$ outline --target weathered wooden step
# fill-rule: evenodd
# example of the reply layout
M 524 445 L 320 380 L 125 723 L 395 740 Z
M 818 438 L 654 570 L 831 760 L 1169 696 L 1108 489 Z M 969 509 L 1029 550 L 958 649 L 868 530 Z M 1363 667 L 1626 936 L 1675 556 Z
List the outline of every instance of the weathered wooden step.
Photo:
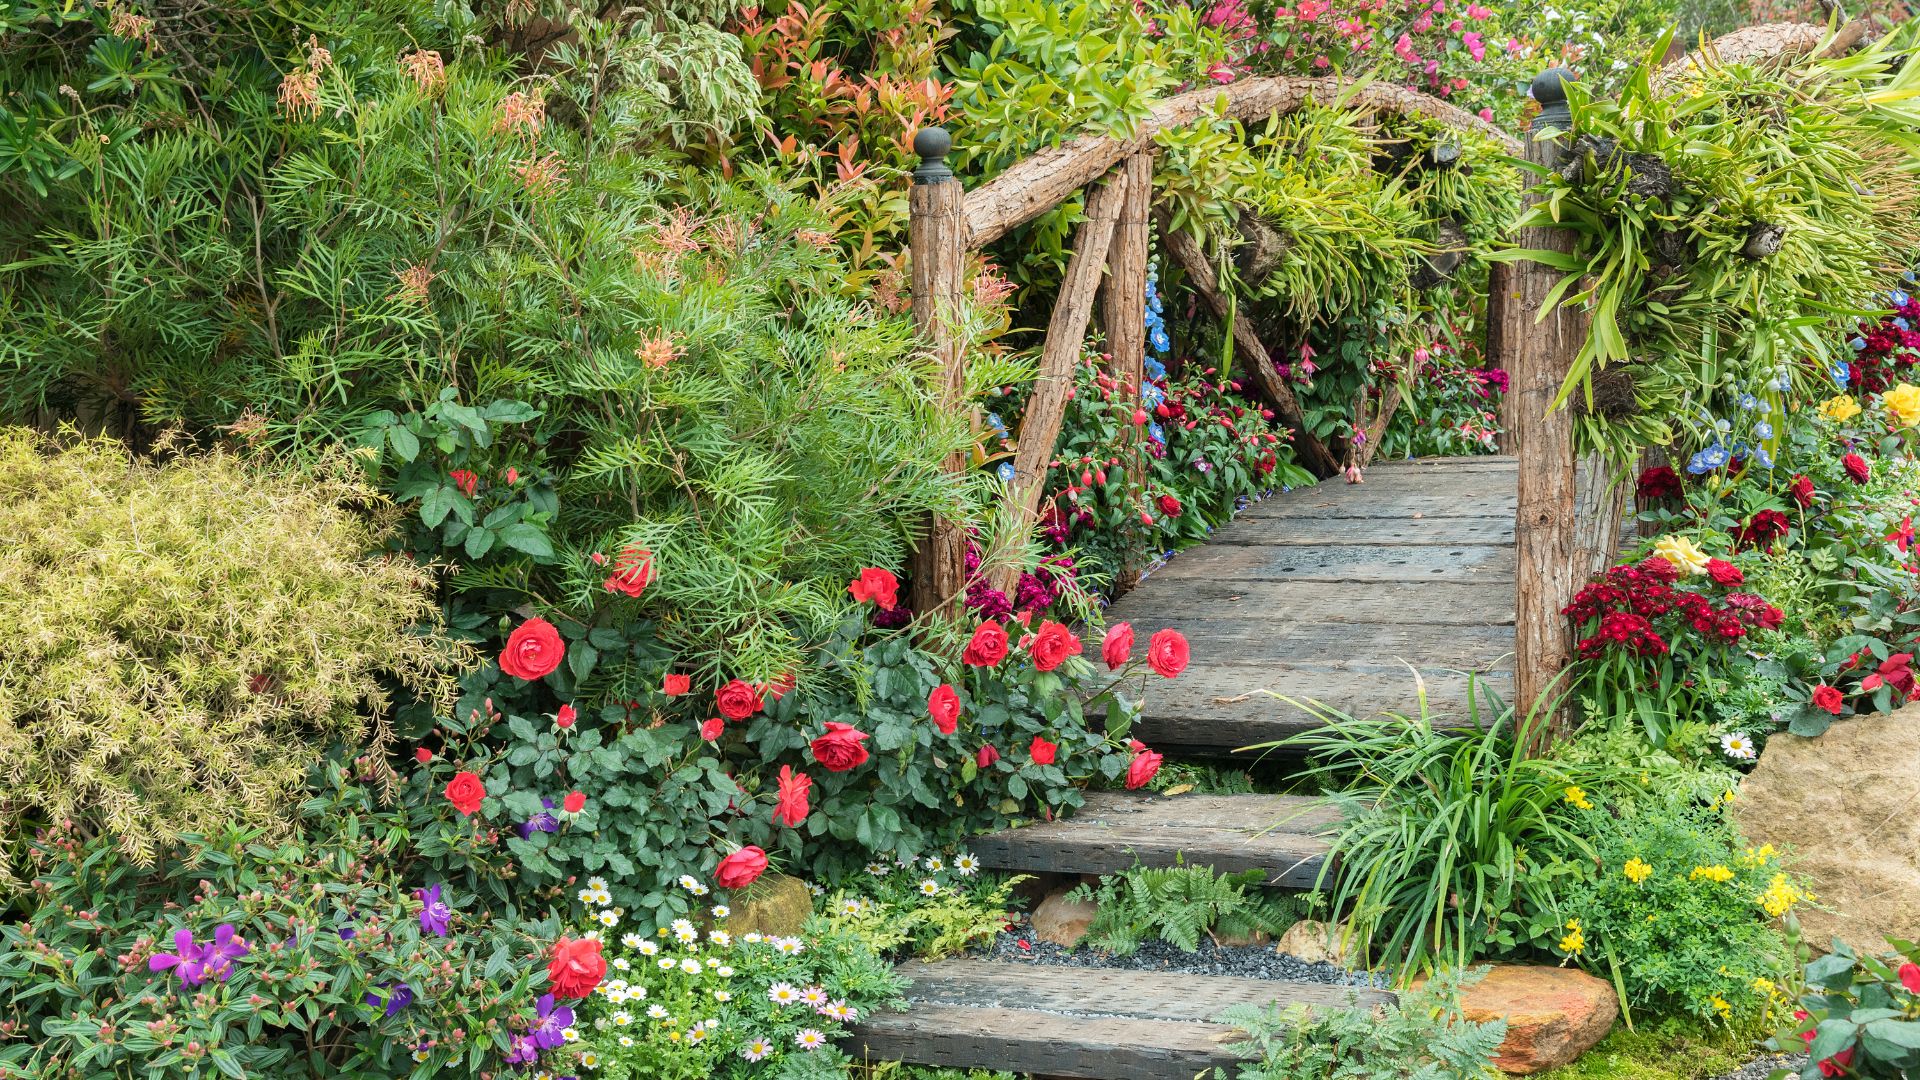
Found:
M 897 1060 L 933 1066 L 990 1068 L 1030 1074 L 1113 1080 L 1189 1080 L 1214 1068 L 1231 1068 L 1238 1059 L 1226 1047 L 1245 1038 L 1237 1029 L 1213 1021 L 1233 1004 L 1375 1005 L 1392 999 L 1387 993 L 1313 983 L 962 959 L 929 964 L 909 963 L 899 970 L 911 980 L 906 1013 L 879 1013 L 858 1024 L 848 1041 L 849 1052 L 875 1060 Z
M 1169 797 L 1146 793 L 1088 791 L 1085 806 L 1071 816 L 1012 828 L 972 839 L 970 849 L 988 868 L 1023 872 L 1044 871 L 1079 874 L 1112 874 L 1139 865 L 1152 866 L 1207 865 L 1222 873 L 1257 869 L 1265 871 L 1267 883 L 1302 889 L 1314 886 L 1329 847 L 1329 829 L 1337 820 L 1336 810 L 1320 799 L 1272 795 L 1182 795 Z

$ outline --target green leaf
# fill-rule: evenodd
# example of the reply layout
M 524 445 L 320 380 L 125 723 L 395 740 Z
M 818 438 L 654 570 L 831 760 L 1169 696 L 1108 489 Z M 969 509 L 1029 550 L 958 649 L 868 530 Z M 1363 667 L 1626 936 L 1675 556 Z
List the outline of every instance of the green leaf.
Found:
M 505 527 L 499 530 L 499 536 L 502 542 L 515 549 L 538 558 L 548 558 L 554 554 L 550 541 L 543 531 L 532 525 L 520 522 Z
M 438 527 L 452 511 L 456 501 L 457 493 L 449 484 L 439 484 L 424 499 L 421 506 L 421 520 L 429 528 Z
M 419 439 L 403 425 L 396 423 L 386 428 L 386 438 L 396 455 L 406 462 L 416 461 L 420 448 Z
M 465 536 L 464 549 L 469 559 L 478 559 L 485 555 L 494 545 L 495 533 L 483 527 L 478 527 L 470 530 Z

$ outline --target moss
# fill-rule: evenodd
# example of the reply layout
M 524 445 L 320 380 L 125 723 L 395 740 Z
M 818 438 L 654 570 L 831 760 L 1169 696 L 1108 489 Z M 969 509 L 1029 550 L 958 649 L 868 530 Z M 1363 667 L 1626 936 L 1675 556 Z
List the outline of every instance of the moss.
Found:
M 1670 1019 L 1640 1024 L 1636 1030 L 1619 1027 L 1575 1063 L 1539 1075 L 1546 1080 L 1698 1080 L 1730 1073 L 1758 1055 L 1757 1033 L 1741 1034 L 1705 1027 L 1692 1020 Z

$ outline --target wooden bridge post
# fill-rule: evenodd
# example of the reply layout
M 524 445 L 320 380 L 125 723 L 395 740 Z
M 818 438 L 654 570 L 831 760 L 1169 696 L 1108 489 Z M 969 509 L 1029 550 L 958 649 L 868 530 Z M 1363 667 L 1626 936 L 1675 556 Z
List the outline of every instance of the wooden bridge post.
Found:
M 1108 255 L 1108 278 L 1101 294 L 1101 326 L 1112 360 L 1110 370 L 1122 387 L 1122 404 L 1140 408 L 1144 379 L 1144 355 L 1147 347 L 1145 318 L 1146 290 L 1151 242 L 1152 153 L 1143 149 L 1124 160 L 1118 181 L 1125 189 L 1120 214 Z M 1138 580 L 1141 568 L 1131 557 L 1116 569 L 1114 584 L 1116 594 L 1130 590 Z M 1142 429 L 1129 423 L 1124 424 L 1125 444 L 1131 452 L 1144 437 Z M 1137 485 L 1144 480 L 1144 470 L 1129 456 L 1131 480 Z
M 1501 323 L 1498 333 L 1511 383 L 1511 436 L 1518 459 L 1516 534 L 1516 714 L 1550 705 L 1556 678 L 1571 656 L 1571 636 L 1562 609 L 1570 602 L 1577 576 L 1588 572 L 1576 566 L 1578 555 L 1573 415 L 1571 409 L 1552 405 L 1588 332 L 1589 316 L 1580 308 L 1561 305 L 1540 319 L 1558 272 L 1539 263 L 1515 263 L 1509 286 L 1492 297 Z M 1524 151 L 1528 161 L 1549 166 L 1557 165 L 1572 121 L 1563 83 L 1572 75 L 1555 68 L 1534 79 L 1533 95 L 1542 107 Z M 1519 231 L 1518 244 L 1523 248 L 1571 252 L 1574 235 L 1560 227 L 1536 226 Z M 1558 711 L 1537 735 L 1536 752 L 1564 733 L 1565 715 Z
M 952 144 L 950 134 L 940 127 L 927 127 L 916 133 L 912 145 L 921 162 L 914 171 L 910 197 L 909 246 L 911 258 L 912 313 L 917 326 L 931 346 L 944 374 L 943 403 L 950 409 L 965 408 L 964 305 L 963 292 L 968 236 L 963 187 L 944 162 Z M 910 560 L 910 607 L 920 615 L 947 609 L 963 597 L 966 589 L 965 534 L 955 523 L 935 518 Z M 966 453 L 952 455 L 944 465 L 950 473 L 963 473 L 970 465 Z

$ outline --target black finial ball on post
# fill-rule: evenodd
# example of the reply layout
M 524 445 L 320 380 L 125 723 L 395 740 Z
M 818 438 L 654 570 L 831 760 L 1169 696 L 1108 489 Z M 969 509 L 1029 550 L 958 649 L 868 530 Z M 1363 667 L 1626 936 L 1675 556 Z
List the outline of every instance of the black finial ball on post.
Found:
M 921 163 L 913 171 L 914 184 L 940 183 L 952 179 L 953 174 L 944 161 L 952 146 L 951 134 L 942 127 L 931 126 L 920 129 L 914 136 L 912 146 Z
M 1532 131 L 1542 131 L 1550 128 L 1562 131 L 1570 131 L 1572 124 L 1571 108 L 1567 101 L 1565 84 L 1576 79 L 1574 73 L 1565 68 L 1556 67 L 1543 72 L 1531 82 L 1531 95 L 1541 106 L 1540 114 L 1532 121 Z

